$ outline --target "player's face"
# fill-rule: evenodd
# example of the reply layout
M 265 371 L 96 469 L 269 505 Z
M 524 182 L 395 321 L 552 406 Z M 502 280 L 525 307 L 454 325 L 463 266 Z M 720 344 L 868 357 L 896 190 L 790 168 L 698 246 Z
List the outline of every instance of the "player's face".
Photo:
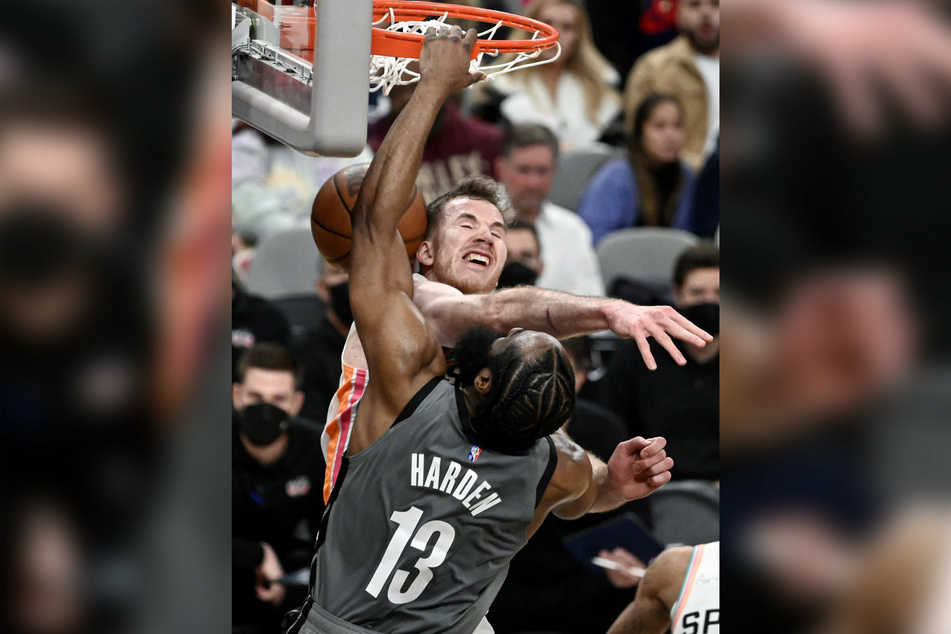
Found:
M 678 8 L 678 24 L 681 30 L 700 53 L 709 54 L 715 52 L 719 46 L 719 0 L 680 0 Z
M 552 188 L 555 171 L 555 166 L 551 148 L 546 145 L 535 145 L 526 147 L 513 149 L 510 156 L 499 161 L 500 180 L 511 197 L 515 207 L 520 213 L 537 213 Z
M 661 164 L 669 164 L 677 161 L 683 145 L 684 137 L 683 123 L 679 108 L 672 102 L 667 101 L 656 105 L 644 123 L 642 135 L 642 140 L 644 152 L 651 161 Z
M 429 244 L 424 243 L 419 252 L 420 262 L 425 266 L 433 266 L 433 279 L 438 282 L 449 284 L 466 294 L 488 292 L 495 288 L 507 255 L 504 239 L 506 230 L 502 215 L 496 207 L 487 201 L 467 198 L 458 198 L 447 203 L 443 211 L 438 230 Z
M 713 267 L 709 268 L 695 269 L 687 275 L 682 286 L 675 289 L 675 297 L 678 307 L 683 308 L 695 305 L 711 303 L 720 304 L 719 287 L 719 267 Z

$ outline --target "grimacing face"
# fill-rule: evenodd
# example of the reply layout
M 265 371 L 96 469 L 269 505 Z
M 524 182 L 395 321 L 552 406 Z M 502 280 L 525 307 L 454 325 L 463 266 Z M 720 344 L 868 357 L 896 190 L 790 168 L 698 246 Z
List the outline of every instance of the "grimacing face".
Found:
M 431 278 L 435 281 L 451 285 L 466 294 L 488 292 L 495 289 L 507 256 L 507 251 L 504 239 L 506 228 L 501 213 L 492 203 L 480 199 L 458 198 L 448 202 L 442 212 L 436 232 L 432 239 L 423 241 L 417 252 L 417 258 L 425 271 L 432 270 Z

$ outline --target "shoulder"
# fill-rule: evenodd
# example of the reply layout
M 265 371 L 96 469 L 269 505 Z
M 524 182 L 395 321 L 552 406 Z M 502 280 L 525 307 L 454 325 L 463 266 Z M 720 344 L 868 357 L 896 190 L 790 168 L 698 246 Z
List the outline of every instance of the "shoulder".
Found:
M 675 604 L 679 596 L 682 585 L 695 548 L 688 545 L 666 549 L 652 561 L 648 567 L 642 582 L 645 591 L 658 596 L 669 609 Z
M 549 202 L 544 204 L 544 214 L 557 226 L 570 229 L 574 233 L 583 236 L 590 235 L 590 230 L 585 222 L 574 212 Z
M 680 56 L 680 49 L 687 40 L 681 36 L 668 43 L 644 54 L 636 63 L 632 70 L 632 74 L 642 71 L 652 70 L 656 68 L 667 64 L 674 59 Z
M 413 275 L 414 285 L 414 302 L 421 310 L 431 302 L 438 299 L 463 297 L 463 293 L 459 290 L 449 285 L 429 280 L 418 274 Z
M 633 171 L 629 161 L 625 158 L 617 158 L 609 161 L 596 173 L 592 180 L 592 184 L 596 183 L 607 184 L 605 183 L 618 184 L 624 184 L 629 182 L 633 182 Z

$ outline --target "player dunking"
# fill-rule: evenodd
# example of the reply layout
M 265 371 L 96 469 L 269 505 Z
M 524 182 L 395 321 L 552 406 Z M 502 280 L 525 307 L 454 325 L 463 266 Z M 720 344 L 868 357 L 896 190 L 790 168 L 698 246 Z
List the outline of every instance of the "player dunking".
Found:
M 311 595 L 289 632 L 328 633 L 384 631 L 393 634 L 473 631 L 482 619 L 505 576 L 509 561 L 550 511 L 564 518 L 609 508 L 646 495 L 670 479 L 671 459 L 666 457 L 664 440 L 635 438 L 620 445 L 608 464 L 592 464 L 587 455 L 563 434 L 550 436 L 570 415 L 574 399 L 572 371 L 562 346 L 550 335 L 521 330 L 501 339 L 484 330 L 466 334 L 457 348 L 459 379 L 455 387 L 444 379 L 445 361 L 436 334 L 413 304 L 414 286 L 396 224 L 411 192 L 426 135 L 441 104 L 452 90 L 467 86 L 482 77 L 468 73 L 468 61 L 477 34 L 471 29 L 463 40 L 457 26 L 445 37 L 428 31 L 420 62 L 422 78 L 413 98 L 392 127 L 366 175 L 354 212 L 350 300 L 372 376 L 358 405 L 349 446 L 322 530 L 314 565 Z

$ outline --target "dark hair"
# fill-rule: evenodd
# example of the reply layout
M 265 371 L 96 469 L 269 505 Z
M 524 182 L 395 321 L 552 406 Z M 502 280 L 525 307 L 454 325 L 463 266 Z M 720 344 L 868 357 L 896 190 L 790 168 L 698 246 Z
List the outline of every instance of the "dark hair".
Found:
M 432 201 L 427 207 L 427 219 L 428 223 L 426 237 L 431 237 L 435 232 L 441 219 L 443 209 L 448 202 L 458 198 L 468 198 L 484 200 L 495 206 L 500 212 L 507 227 L 514 219 L 515 215 L 510 198 L 503 186 L 487 176 L 476 175 L 464 178 L 454 188 Z
M 639 153 L 643 153 L 643 130 L 646 122 L 656 108 L 665 103 L 673 103 L 677 108 L 683 120 L 684 114 L 683 108 L 678 98 L 669 94 L 651 93 L 642 100 L 635 111 L 633 122 L 633 128 L 628 131 L 630 135 L 629 154 Z
M 509 346 L 501 354 L 493 355 L 490 348 L 499 335 L 491 330 L 479 328 L 466 333 L 455 348 L 458 383 L 463 387 L 471 385 L 480 371 L 487 367 L 492 373 L 492 387 L 479 404 L 475 415 L 471 417 L 469 432 L 474 436 L 472 440 L 487 448 L 506 453 L 515 453 L 526 450 L 538 439 L 555 432 L 570 416 L 575 403 L 574 375 L 569 359 L 562 346 L 553 346 L 531 361 L 526 361 L 515 346 Z
M 688 275 L 695 270 L 707 268 L 719 268 L 719 249 L 711 242 L 702 242 L 697 245 L 686 249 L 679 257 L 675 265 L 673 277 L 674 285 L 677 287 L 682 286 Z
M 272 343 L 259 343 L 244 351 L 239 359 L 237 366 L 237 383 L 243 383 L 248 371 L 253 368 L 275 371 L 285 371 L 293 374 L 295 387 L 299 384 L 299 365 L 294 357 L 287 348 L 281 345 Z
M 510 127 L 506 133 L 501 153 L 502 157 L 509 158 L 515 149 L 530 147 L 538 145 L 546 145 L 551 149 L 553 162 L 557 163 L 559 152 L 559 141 L 553 132 L 545 126 L 540 124 L 520 124 Z
M 541 250 L 541 243 L 537 229 L 534 223 L 516 217 L 511 223 L 508 223 L 507 228 L 509 231 L 520 230 L 525 230 L 529 231 L 534 235 L 539 248 L 539 254 Z

